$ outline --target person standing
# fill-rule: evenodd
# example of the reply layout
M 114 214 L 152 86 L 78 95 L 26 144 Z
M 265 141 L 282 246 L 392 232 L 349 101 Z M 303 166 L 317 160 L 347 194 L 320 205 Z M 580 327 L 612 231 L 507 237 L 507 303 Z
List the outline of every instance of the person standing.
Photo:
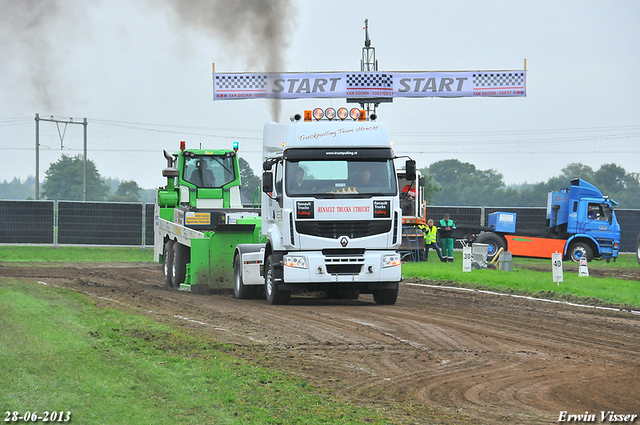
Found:
M 440 220 L 440 228 L 442 248 L 442 257 L 446 260 L 444 261 L 453 262 L 454 258 L 454 250 L 453 252 L 454 243 L 453 234 L 456 227 L 454 223 L 450 218 L 448 213 L 445 213 L 443 219 Z
M 434 249 L 436 252 L 441 262 L 446 262 L 446 259 L 443 259 L 440 249 L 437 243 L 437 228 L 434 224 L 434 219 L 429 219 L 426 226 L 424 225 L 417 226 L 423 231 L 425 246 L 425 256 L 424 254 L 425 261 L 429 261 L 428 260 L 429 249 Z

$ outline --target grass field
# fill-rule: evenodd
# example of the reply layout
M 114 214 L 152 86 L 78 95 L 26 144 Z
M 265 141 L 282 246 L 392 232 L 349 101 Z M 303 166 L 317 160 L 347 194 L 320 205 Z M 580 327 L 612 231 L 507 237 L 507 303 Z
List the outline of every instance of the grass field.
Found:
M 587 266 L 591 272 L 589 277 L 579 277 L 576 263 L 564 263 L 563 283 L 553 282 L 551 260 L 547 259 L 513 258 L 513 272 L 484 269 L 463 273 L 461 253 L 456 252 L 455 264 L 434 261 L 423 263 L 403 263 L 403 277 L 408 278 L 430 279 L 437 284 L 503 291 L 590 304 L 612 304 L 628 307 L 640 308 L 640 280 L 594 277 L 595 272 L 599 270 L 607 271 L 614 275 L 628 272 L 640 276 L 640 268 L 634 254 L 622 254 L 615 262 L 593 261 Z
M 148 248 L 144 249 L 137 247 L 69 247 L 33 246 L 0 246 L 0 261 L 15 262 L 67 262 L 71 261 L 88 262 L 98 262 L 103 261 L 126 262 L 153 261 L 153 248 Z

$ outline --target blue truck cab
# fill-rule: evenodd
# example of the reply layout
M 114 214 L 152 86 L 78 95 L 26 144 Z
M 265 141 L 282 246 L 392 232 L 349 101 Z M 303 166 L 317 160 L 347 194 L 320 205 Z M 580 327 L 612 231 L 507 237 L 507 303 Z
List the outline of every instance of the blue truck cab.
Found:
M 612 258 L 617 258 L 619 250 L 621 233 L 619 224 L 613 209 L 617 203 L 602 194 L 600 190 L 593 185 L 581 179 L 572 179 L 570 188 L 548 193 L 547 212 L 547 229 L 550 233 L 566 240 L 564 253 L 574 261 L 579 261 L 583 255 L 590 261 L 593 257 L 601 257 L 608 261 Z

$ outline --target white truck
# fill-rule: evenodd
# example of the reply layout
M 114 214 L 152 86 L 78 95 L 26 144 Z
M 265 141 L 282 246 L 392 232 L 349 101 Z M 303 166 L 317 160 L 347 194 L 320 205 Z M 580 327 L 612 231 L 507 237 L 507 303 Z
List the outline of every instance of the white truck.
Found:
M 265 123 L 263 141 L 262 234 L 267 237 L 266 243 L 238 244 L 234 254 L 234 295 L 238 298 L 247 298 L 263 287 L 269 304 L 285 304 L 293 293 L 324 291 L 331 297 L 357 299 L 362 292 L 372 294 L 377 304 L 395 305 L 401 278 L 401 259 L 398 250 L 401 243 L 402 213 L 399 202 L 398 181 L 394 163 L 395 157 L 385 125 L 375 121 L 375 114 L 368 120 L 364 118 L 365 111 L 327 108 L 304 112 L 304 117 L 296 114 L 287 124 Z M 406 160 L 406 177 L 415 179 L 415 161 Z

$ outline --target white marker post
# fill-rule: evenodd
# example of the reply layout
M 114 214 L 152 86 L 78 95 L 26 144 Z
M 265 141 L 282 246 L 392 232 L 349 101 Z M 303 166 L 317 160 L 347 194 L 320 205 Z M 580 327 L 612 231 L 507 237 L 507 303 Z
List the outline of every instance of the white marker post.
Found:
M 552 254 L 552 263 L 553 281 L 558 283 L 563 282 L 563 275 L 562 258 L 562 254 L 557 252 Z
M 465 272 L 471 272 L 472 270 L 472 251 L 471 246 L 464 246 L 463 249 L 463 258 L 462 267 L 463 265 L 462 271 Z
M 579 277 L 589 277 L 588 265 L 587 260 L 584 256 L 580 259 L 579 272 Z

